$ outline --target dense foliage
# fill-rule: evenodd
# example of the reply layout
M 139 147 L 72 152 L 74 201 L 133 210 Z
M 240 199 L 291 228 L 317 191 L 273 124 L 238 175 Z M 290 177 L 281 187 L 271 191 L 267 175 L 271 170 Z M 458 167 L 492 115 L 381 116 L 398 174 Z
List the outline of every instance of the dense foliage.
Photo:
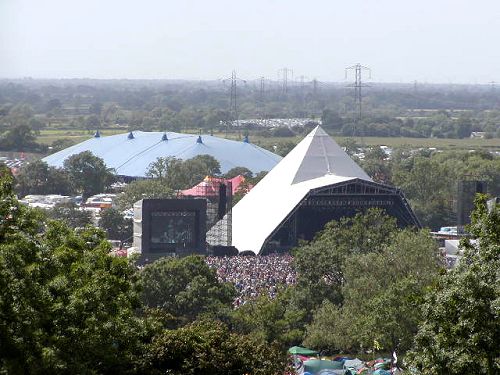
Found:
M 298 274 L 298 285 L 302 292 L 308 291 L 310 297 L 306 299 L 311 306 L 311 310 L 320 305 L 325 299 L 335 303 L 340 303 L 342 299 L 341 287 L 345 281 L 344 270 L 345 266 L 354 254 L 364 254 L 372 252 L 379 252 L 391 242 L 393 235 L 397 230 L 396 220 L 385 215 L 381 210 L 374 209 L 368 211 L 365 215 L 361 213 L 352 218 L 344 218 L 339 221 L 332 221 L 325 226 L 324 230 L 317 234 L 315 240 L 297 249 L 295 253 L 295 264 Z
M 139 373 L 168 373 L 267 374 L 279 374 L 286 366 L 286 355 L 278 346 L 268 343 L 258 336 L 244 335 L 231 331 L 220 319 L 226 319 L 234 291 L 234 287 L 218 283 L 213 271 L 199 258 L 169 259 L 152 265 L 141 271 L 126 259 L 112 256 L 103 231 L 89 226 L 75 230 L 60 221 L 47 221 L 40 212 L 19 204 L 13 193 L 13 179 L 8 169 L 4 167 L 0 170 L 0 291 L 0 373 L 17 374 L 53 374 L 82 373 L 94 374 Z M 154 308 L 150 308 L 142 302 L 144 297 Z M 203 316 L 211 321 L 196 321 Z M 171 322 L 175 322 L 175 329 L 171 329 Z
M 90 228 L 76 232 L 59 222 L 48 222 L 45 227 L 36 212 L 18 204 L 10 191 L 11 177 L 2 169 L 1 204 L 0 249 L 0 368 L 8 373 L 84 373 L 89 372 L 106 373 L 112 371 L 126 372 L 133 366 L 142 338 L 146 332 L 144 322 L 134 314 L 140 303 L 138 291 L 135 285 L 135 270 L 126 260 L 108 256 L 109 249 L 102 232 Z
M 437 231 L 440 227 L 456 223 L 456 211 L 458 195 L 458 180 L 477 180 L 486 182 L 488 192 L 493 196 L 500 195 L 500 157 L 487 152 L 480 152 L 450 151 L 444 152 L 434 151 L 423 151 L 417 152 L 406 149 L 395 150 L 389 158 L 379 147 L 372 149 L 365 153 L 365 158 L 359 163 L 374 180 L 401 188 L 410 202 L 413 209 L 423 225 Z
M 345 281 L 342 286 L 343 303 L 338 306 L 326 300 L 315 313 L 313 321 L 308 328 L 305 343 L 311 347 L 356 352 L 373 347 L 373 343 L 377 342 L 378 349 L 405 351 L 411 347 L 421 316 L 419 309 L 425 290 L 437 279 L 440 263 L 436 242 L 427 234 L 405 230 L 393 234 L 390 241 L 381 250 L 353 254 L 345 265 Z
M 130 218 L 125 218 L 123 214 L 118 210 L 114 208 L 108 208 L 101 211 L 99 222 L 99 227 L 103 229 L 106 233 L 109 239 L 131 242 L 133 235 L 133 220 Z
M 84 200 L 93 195 L 104 192 L 115 180 L 115 176 L 112 170 L 107 167 L 102 159 L 94 155 L 89 151 L 84 151 L 80 153 L 70 156 L 65 160 L 63 165 L 65 170 L 68 174 L 71 181 L 77 192 L 81 194 Z
M 68 202 L 66 203 L 61 203 L 55 204 L 53 208 L 45 211 L 48 217 L 54 220 L 58 220 L 62 221 L 67 225 L 72 228 L 83 228 L 89 225 L 93 225 L 92 216 L 89 211 L 80 210 L 76 204 L 72 202 Z
M 185 324 L 207 315 L 213 317 L 221 310 L 229 308 L 236 294 L 233 284 L 223 284 L 218 281 L 214 270 L 208 267 L 201 256 L 190 256 L 181 259 L 169 258 L 163 258 L 145 267 L 140 276 L 140 281 L 143 291 L 144 304 L 150 308 L 162 309 L 164 313 L 168 314 L 177 320 L 176 326 Z
M 274 344 L 270 345 L 252 336 L 245 336 L 232 333 L 222 322 L 208 321 L 196 322 L 176 330 L 165 331 L 155 338 L 146 357 L 152 369 L 152 373 L 165 373 L 178 375 L 191 374 L 200 374 L 215 375 L 224 374 L 231 375 L 250 374 L 261 375 L 282 374 L 288 366 L 282 348 Z
M 45 161 L 37 160 L 28 163 L 22 167 L 16 179 L 16 190 L 21 197 L 30 194 L 59 194 L 64 195 L 81 194 L 83 199 L 85 199 L 92 195 L 105 192 L 115 180 L 115 176 L 112 170 L 106 167 L 102 159 L 94 155 L 90 151 L 86 151 L 73 155 L 64 161 L 63 168 L 49 167 Z
M 469 229 L 472 238 L 478 240 L 475 244 L 466 239 L 462 240 L 462 245 L 466 248 L 465 253 L 458 266 L 441 278 L 439 282 L 429 293 L 423 305 L 423 319 L 415 340 L 415 346 L 410 356 L 410 363 L 423 374 L 462 374 L 470 372 L 492 375 L 500 373 L 500 289 L 500 206 L 493 207 L 489 213 L 483 196 L 477 199 L 476 210 L 472 218 L 472 223 Z
M 48 166 L 43 160 L 36 160 L 30 162 L 23 166 L 16 178 L 16 190 L 21 197 L 30 194 L 56 194 L 67 195 L 72 194 L 74 190 L 68 175 L 63 169 Z

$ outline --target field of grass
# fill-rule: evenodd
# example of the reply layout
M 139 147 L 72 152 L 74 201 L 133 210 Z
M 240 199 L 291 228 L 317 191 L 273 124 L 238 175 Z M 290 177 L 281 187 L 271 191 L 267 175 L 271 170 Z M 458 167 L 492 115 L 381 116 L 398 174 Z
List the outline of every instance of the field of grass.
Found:
M 364 137 L 355 139 L 358 144 L 370 146 L 375 145 L 385 145 L 391 147 L 400 147 L 405 146 L 413 148 L 429 148 L 433 147 L 439 149 L 487 149 L 500 151 L 500 139 L 481 139 L 477 138 L 457 139 L 419 138 L 392 137 Z M 85 130 L 42 130 L 37 140 L 39 142 L 47 145 L 58 139 L 68 139 L 75 143 L 81 142 L 93 136 L 94 132 L 90 132 Z M 291 137 L 266 137 L 251 133 L 249 136 L 250 142 L 266 148 L 272 148 L 272 146 L 281 143 L 298 143 L 302 138 L 301 136 Z M 123 129 L 103 129 L 100 135 L 105 136 L 127 132 Z M 235 133 L 231 133 L 227 134 L 227 139 L 242 140 L 241 134 Z M 347 137 L 339 137 L 335 136 L 334 138 L 338 143 L 342 143 Z M 214 133 L 214 136 L 222 137 L 226 137 L 225 133 Z M 198 132 L 192 131 L 193 135 Z
M 55 140 L 64 139 L 68 139 L 76 143 L 81 142 L 90 138 L 94 135 L 94 131 L 90 132 L 86 130 L 63 130 L 48 129 L 44 130 L 40 130 L 40 134 L 37 138 L 37 142 L 48 145 L 52 144 Z M 100 131 L 101 135 L 105 136 L 110 135 L 117 134 L 126 132 L 122 129 L 104 129 Z
M 367 145 L 385 145 L 391 147 L 395 147 L 408 146 L 414 148 L 420 148 L 418 147 L 429 148 L 434 147 L 440 149 L 463 149 L 488 148 L 500 150 L 500 139 L 482 139 L 476 138 L 472 139 L 468 138 L 464 139 L 449 139 L 427 138 L 387 137 L 365 137 L 362 139 L 356 139 L 357 143 L 362 143 L 363 141 Z M 339 142 L 346 138 L 342 137 L 335 137 L 336 141 Z
M 500 139 L 478 139 L 480 138 L 452 139 L 424 138 L 392 137 L 364 137 L 362 138 L 356 137 L 355 140 L 359 145 L 376 146 L 381 146 L 383 145 L 395 148 L 399 147 L 420 148 L 455 149 L 488 149 L 500 151 Z M 303 137 L 266 137 L 250 134 L 249 138 L 252 143 L 268 148 L 279 143 L 287 142 L 298 143 Z M 347 137 L 334 136 L 335 141 L 341 144 L 345 141 Z M 237 134 L 228 134 L 228 138 L 238 140 L 242 138 Z M 213 135 L 223 137 L 226 135 L 221 133 Z

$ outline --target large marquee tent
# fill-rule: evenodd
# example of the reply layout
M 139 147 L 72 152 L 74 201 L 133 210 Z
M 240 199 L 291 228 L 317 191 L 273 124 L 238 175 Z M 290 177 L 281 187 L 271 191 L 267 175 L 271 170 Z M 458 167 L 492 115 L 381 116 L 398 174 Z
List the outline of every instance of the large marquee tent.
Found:
M 309 240 L 329 221 L 336 220 L 346 216 L 352 216 L 371 207 L 383 208 L 389 215 L 396 217 L 400 226 L 420 226 L 419 221 L 412 211 L 403 194 L 398 188 L 374 182 L 319 125 L 311 132 L 243 198 L 234 207 L 232 213 L 232 244 L 241 252 L 249 251 L 259 254 L 289 249 L 297 245 L 300 239 Z
M 48 156 L 43 159 L 49 166 L 62 167 L 65 160 L 72 155 L 85 151 L 90 151 L 95 155 L 103 159 L 108 168 L 114 168 L 116 175 L 128 177 L 145 177 L 150 164 L 160 157 L 173 157 L 185 160 L 204 154 L 212 156 L 220 162 L 222 174 L 234 167 L 246 167 L 254 173 L 271 170 L 282 158 L 275 154 L 249 142 L 247 138 L 242 141 L 234 141 L 207 135 L 197 135 L 168 132 L 149 132 L 135 131 L 133 132 L 108 136 L 100 136 L 98 132 L 92 138 Z

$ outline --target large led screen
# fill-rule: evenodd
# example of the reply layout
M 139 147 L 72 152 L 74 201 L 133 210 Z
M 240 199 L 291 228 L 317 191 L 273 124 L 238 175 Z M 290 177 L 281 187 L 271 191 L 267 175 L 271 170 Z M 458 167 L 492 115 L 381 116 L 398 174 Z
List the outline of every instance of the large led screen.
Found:
M 196 233 L 195 229 L 196 219 L 196 212 L 192 211 L 157 211 L 155 212 L 151 212 L 150 233 L 150 239 L 152 247 L 163 247 L 171 245 L 183 247 L 194 247 L 196 244 Z

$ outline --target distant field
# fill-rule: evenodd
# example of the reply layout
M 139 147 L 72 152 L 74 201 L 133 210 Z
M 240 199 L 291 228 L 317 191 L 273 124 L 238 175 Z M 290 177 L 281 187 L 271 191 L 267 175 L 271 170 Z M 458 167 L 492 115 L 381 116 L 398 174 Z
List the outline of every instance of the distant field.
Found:
M 408 146 L 413 147 L 433 147 L 441 149 L 460 149 L 483 148 L 487 148 L 500 149 L 500 139 L 480 139 L 476 138 L 472 139 L 468 138 L 466 139 L 448 139 L 426 138 L 419 138 L 373 137 L 364 137 L 362 140 L 367 145 L 384 145 L 392 147 Z M 345 137 L 334 137 L 338 142 L 342 141 Z M 357 142 L 361 144 L 361 141 L 358 137 Z
M 402 147 L 407 146 L 413 148 L 425 148 L 452 149 L 494 149 L 500 151 L 500 139 L 469 139 L 448 139 L 426 138 L 387 137 L 368 137 L 358 138 L 354 138 L 358 144 L 364 144 L 370 146 L 379 145 L 377 146 Z M 298 143 L 303 137 L 264 137 L 250 134 L 249 138 L 251 142 L 265 147 L 275 145 L 279 143 L 288 142 Z M 347 137 L 341 137 L 335 136 L 333 137 L 338 143 L 342 143 Z M 236 134 L 229 134 L 227 138 L 234 139 L 242 139 Z M 219 136 L 224 137 L 224 134 L 213 134 Z
M 92 137 L 94 134 L 94 132 L 89 132 L 85 130 L 41 130 L 37 140 L 40 143 L 50 145 L 56 140 L 63 139 L 69 139 L 77 143 L 81 142 Z M 122 129 L 105 129 L 100 131 L 103 136 L 116 134 L 126 132 Z
M 385 145 L 391 147 L 396 147 L 407 146 L 413 148 L 425 148 L 434 147 L 440 149 L 492 149 L 500 151 L 500 139 L 481 139 L 477 138 L 473 139 L 448 139 L 426 138 L 364 137 L 355 139 L 358 144 L 373 145 Z M 89 132 L 85 130 L 42 130 L 37 142 L 45 144 L 49 144 L 58 139 L 69 139 L 76 143 L 83 141 L 92 137 L 95 132 Z M 303 137 L 266 137 L 257 135 L 250 133 L 249 138 L 252 143 L 268 148 L 278 144 L 287 142 L 298 143 Z M 105 129 L 100 132 L 103 136 L 121 133 L 125 133 L 125 129 Z M 236 133 L 228 133 L 227 139 L 241 140 L 242 136 Z M 341 143 L 347 137 L 333 137 L 337 142 Z M 225 133 L 214 133 L 215 136 L 225 137 Z M 193 135 L 198 132 L 192 131 Z

